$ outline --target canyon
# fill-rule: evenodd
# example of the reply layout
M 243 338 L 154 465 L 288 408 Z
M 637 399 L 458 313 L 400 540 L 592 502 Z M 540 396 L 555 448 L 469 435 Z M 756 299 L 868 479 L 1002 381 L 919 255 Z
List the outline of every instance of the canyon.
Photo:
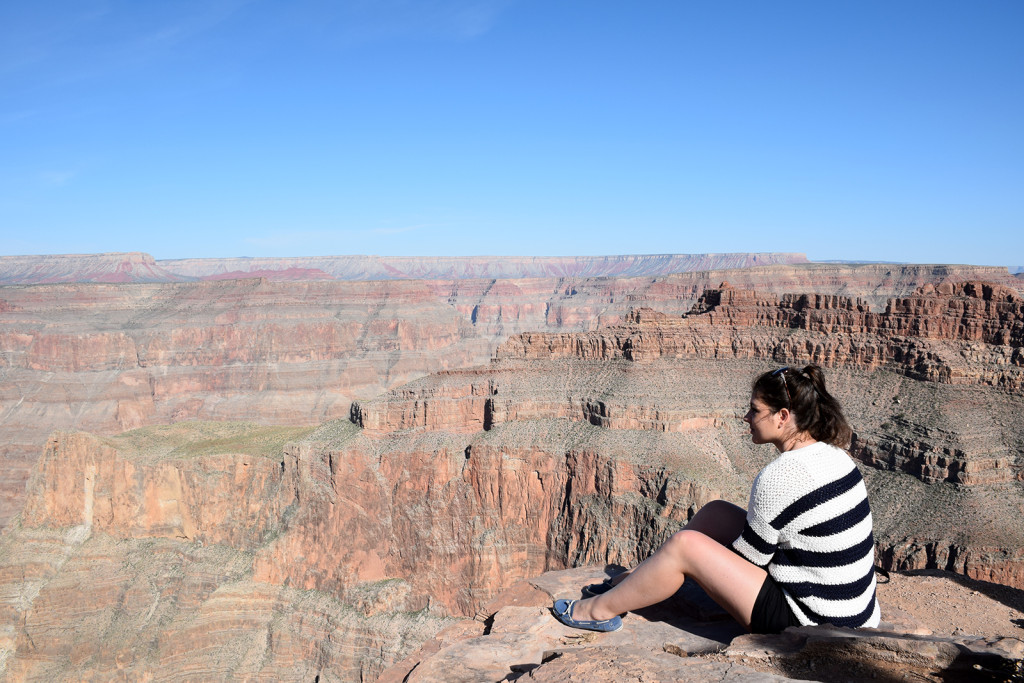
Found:
M 647 306 L 673 316 L 687 313 L 704 291 L 728 279 L 734 286 L 771 293 L 804 292 L 860 298 L 877 308 L 924 285 L 979 280 L 1013 289 L 1019 281 L 1004 269 L 973 266 L 859 264 L 793 264 L 627 277 L 588 277 L 355 281 L 291 281 L 261 277 L 201 282 L 82 282 L 0 285 L 0 457 L 5 465 L 0 475 L 0 525 L 20 509 L 28 476 L 52 430 L 73 429 L 109 434 L 143 426 L 186 420 L 251 420 L 273 425 L 309 425 L 348 415 L 352 401 L 374 397 L 389 389 L 434 371 L 471 367 L 488 361 L 498 345 L 513 335 L 528 331 L 582 332 L 624 321 L 635 308 Z M 0 257 L 8 269 L 28 283 L 44 274 L 80 278 L 99 272 L 137 272 L 163 266 L 144 255 L 112 255 L 77 257 Z
M 11 679 L 64 678 L 183 680 L 192 678 L 267 677 L 370 681 L 444 629 L 461 628 L 474 614 L 493 614 L 492 600 L 509 585 L 568 567 L 635 564 L 709 500 L 722 497 L 744 505 L 753 476 L 774 454 L 751 444 L 741 419 L 755 373 L 784 364 L 820 363 L 856 428 L 851 453 L 861 464 L 871 494 L 880 564 L 895 571 L 938 568 L 978 580 L 1024 589 L 1023 359 L 1024 294 L 1006 270 L 964 267 L 807 264 L 633 278 L 345 283 L 245 280 L 149 285 L 41 285 L 1 287 L 5 430 L 39 453 L 22 457 L 24 493 L 10 498 L 13 516 L 0 541 L 0 665 Z

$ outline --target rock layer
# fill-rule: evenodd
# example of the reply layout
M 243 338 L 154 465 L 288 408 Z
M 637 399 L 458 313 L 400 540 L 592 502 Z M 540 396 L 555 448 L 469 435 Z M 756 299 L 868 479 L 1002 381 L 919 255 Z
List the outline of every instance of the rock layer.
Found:
M 54 255 L 0 256 L 0 284 L 38 284 L 80 282 L 106 283 L 157 282 L 177 282 L 197 279 L 168 271 L 149 254 L 136 252 L 132 253 L 113 253 L 78 255 Z
M 310 490 L 300 443 L 285 446 L 286 440 L 310 434 L 308 429 L 258 427 L 254 425 L 198 423 L 164 427 L 104 439 L 82 434 L 58 434 L 52 439 L 36 473 L 24 514 L 0 541 L 0 670 L 11 679 L 195 680 L 258 677 L 279 680 L 370 680 L 389 662 L 404 655 L 447 622 L 443 617 L 404 609 L 409 587 L 400 580 L 351 584 L 346 592 L 329 592 L 253 580 L 254 557 L 285 529 L 287 520 Z
M 640 362 L 660 358 L 769 358 L 788 363 L 814 363 L 828 367 L 844 366 L 892 369 L 917 379 L 957 384 L 987 384 L 1017 392 L 1024 384 L 1024 298 L 1018 292 L 998 285 L 972 282 L 923 287 L 912 297 L 891 299 L 884 313 L 872 313 L 866 301 L 833 295 L 777 295 L 728 287 L 706 291 L 688 315 L 679 319 L 642 309 L 633 313 L 625 325 L 600 329 L 587 334 L 527 333 L 514 337 L 499 348 L 496 357 L 544 358 L 548 357 L 619 358 Z
M 779 253 L 676 254 L 557 257 L 474 256 L 466 257 L 399 257 L 356 255 L 348 256 L 178 259 L 158 261 L 146 253 L 108 253 L 84 255 L 0 256 L 0 284 L 32 284 L 62 282 L 172 282 L 202 279 L 233 279 L 259 277 L 276 280 L 348 280 L 522 278 L 605 277 L 647 277 L 682 272 L 770 265 L 808 263 L 805 254 Z
M 1009 288 L 1020 285 L 1002 269 L 964 266 L 802 264 L 751 267 L 737 270 L 692 272 L 653 277 L 434 280 L 411 282 L 273 282 L 263 279 L 171 284 L 66 284 L 0 287 L 0 455 L 0 524 L 22 505 L 26 478 L 51 431 L 77 429 L 109 434 L 140 426 L 191 419 L 254 420 L 272 424 L 310 424 L 347 415 L 352 399 L 365 399 L 430 372 L 476 365 L 488 361 L 495 347 L 510 336 L 530 330 L 576 332 L 624 322 L 633 308 L 648 305 L 673 316 L 687 312 L 703 292 L 724 280 L 765 292 L 812 291 L 827 295 L 860 297 L 874 306 L 930 283 L 960 283 L 980 276 Z M 88 268 L 118 272 L 121 257 L 143 259 L 131 272 L 153 265 L 141 255 L 103 255 Z M 70 257 L 1 257 L 2 263 L 51 258 L 72 279 L 75 267 Z M 287 277 L 306 277 L 292 269 Z
M 393 663 L 438 628 L 440 615 L 479 613 L 503 587 L 552 569 L 598 563 L 635 564 L 709 500 L 722 497 L 743 505 L 754 474 L 775 454 L 750 444 L 742 416 L 753 375 L 777 364 L 772 343 L 759 341 L 742 353 L 723 339 L 781 340 L 802 334 L 805 345 L 845 334 L 826 324 L 793 328 L 797 297 L 727 291 L 710 292 L 687 318 L 641 310 L 624 325 L 575 335 L 524 335 L 511 341 L 490 365 L 436 373 L 352 406 L 353 421 L 333 421 L 312 432 L 271 427 L 196 424 L 146 428 L 114 437 L 56 435 L 38 466 L 24 514 L 0 553 L 8 671 L 21 675 L 108 676 L 142 631 L 151 643 L 146 665 L 174 676 L 279 675 L 298 670 L 353 679 Z M 1024 493 L 1020 484 L 1021 396 L 978 380 L 968 383 L 930 381 L 894 362 L 876 367 L 836 355 L 828 381 L 855 422 L 855 453 L 865 461 L 881 562 L 891 568 L 937 567 L 1022 587 Z M 214 563 L 200 574 L 155 565 L 126 576 L 145 546 Z M 166 617 L 142 618 L 154 595 L 166 595 L 191 581 L 198 582 Z M 869 315 L 853 301 L 822 297 L 812 308 L 823 316 Z M 90 595 L 76 615 L 61 614 L 68 585 L 81 585 L 85 576 Z M 533 663 L 534 649 L 513 638 L 504 663 Z M 149 593 L 133 587 L 144 577 L 157 576 Z M 921 291 L 933 301 L 960 295 Z M 57 618 L 74 626 L 61 632 L 51 626 Z M 688 348 L 679 338 L 709 345 Z M 430 628 L 416 614 L 431 616 Z

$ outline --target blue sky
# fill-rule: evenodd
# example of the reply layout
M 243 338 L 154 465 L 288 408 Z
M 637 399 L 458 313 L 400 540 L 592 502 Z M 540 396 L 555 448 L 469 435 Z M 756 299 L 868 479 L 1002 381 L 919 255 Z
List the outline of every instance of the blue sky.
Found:
M 408 255 L 577 255 L 797 250 L 812 258 L 1023 265 L 1024 253 L 1024 2 L 1012 1 L 662 2 L 499 0 L 251 0 L 57 0 L 2 3 L 0 14 L 0 255 L 144 250 L 158 258 L 355 254 Z

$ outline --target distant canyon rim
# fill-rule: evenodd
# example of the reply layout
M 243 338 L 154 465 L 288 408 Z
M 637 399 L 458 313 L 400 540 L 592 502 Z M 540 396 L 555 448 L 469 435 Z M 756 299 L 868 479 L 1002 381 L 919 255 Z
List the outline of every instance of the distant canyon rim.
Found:
M 879 561 L 890 569 L 937 568 L 1024 589 L 1023 399 L 1024 281 L 1000 267 L 809 263 L 800 255 L 730 255 L 650 257 L 651 268 L 693 266 L 688 272 L 642 272 L 639 256 L 537 263 L 588 275 L 464 278 L 462 274 L 519 272 L 525 262 L 463 261 L 464 271 L 433 279 L 301 279 L 337 266 L 290 260 L 208 264 L 214 275 L 259 275 L 202 281 L 202 260 L 166 264 L 138 255 L 0 258 L 0 275 L 34 283 L 0 285 L 2 496 L 3 667 L 14 677 L 110 677 L 163 669 L 167 678 L 304 673 L 343 679 L 373 678 L 456 615 L 471 615 L 510 581 L 573 565 L 636 562 L 707 500 L 722 496 L 744 505 L 752 476 L 773 455 L 750 445 L 739 419 L 755 372 L 784 364 L 821 363 L 856 426 L 851 453 L 862 463 L 875 510 Z M 131 281 L 139 271 L 188 281 Z M 437 274 L 436 259 L 404 270 Z M 61 606 L 71 594 L 84 604 L 71 615 Z

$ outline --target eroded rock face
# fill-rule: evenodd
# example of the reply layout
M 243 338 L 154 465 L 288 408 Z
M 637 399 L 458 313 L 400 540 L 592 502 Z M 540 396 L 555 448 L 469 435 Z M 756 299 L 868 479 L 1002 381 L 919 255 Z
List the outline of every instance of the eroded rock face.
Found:
M 768 358 L 787 363 L 814 363 L 827 367 L 887 368 L 918 379 L 948 383 L 993 385 L 1015 392 L 1024 386 L 1024 297 L 1007 287 L 972 282 L 921 288 L 916 296 L 892 299 L 883 313 L 872 313 L 866 301 L 833 295 L 778 295 L 729 287 L 706 291 L 688 315 L 678 320 L 639 309 L 623 324 L 586 333 L 526 333 L 512 338 L 498 349 L 497 357 L 543 358 L 564 357 L 607 359 L 620 358 L 641 362 L 659 358 Z
M 890 568 L 909 569 L 936 567 L 1020 587 L 1024 540 L 1011 521 L 1024 515 L 1021 398 L 1014 388 L 1023 375 L 1016 366 L 987 365 L 978 359 L 1018 353 L 1022 309 L 1016 293 L 969 283 L 942 292 L 922 290 L 912 302 L 897 301 L 892 308 L 950 312 L 957 324 L 942 320 L 930 327 L 917 315 L 895 320 L 891 312 L 873 317 L 866 305 L 839 297 L 784 297 L 732 290 L 709 292 L 692 314 L 682 319 L 642 308 L 625 324 L 583 334 L 527 333 L 509 340 L 489 367 L 435 375 L 353 408 L 353 418 L 373 438 L 393 438 L 396 432 L 473 434 L 483 429 L 514 433 L 517 425 L 547 420 L 599 427 L 624 439 L 651 432 L 701 436 L 686 447 L 709 462 L 734 463 L 751 448 L 738 438 L 721 449 L 722 438 L 737 424 L 752 376 L 783 361 L 826 362 L 832 387 L 845 406 L 856 430 L 850 453 L 879 472 L 866 472 L 873 496 L 881 562 Z M 897 344 L 920 344 L 937 368 L 959 354 L 965 373 L 923 372 L 919 364 L 904 366 L 902 355 L 875 356 L 886 361 L 865 363 L 855 353 L 821 358 L 806 353 L 830 345 L 840 349 L 868 340 L 884 344 L 888 333 Z M 947 329 L 954 338 L 904 337 L 904 331 Z M 997 371 L 1003 379 L 993 388 L 988 381 Z M 638 443 L 626 452 L 652 452 Z M 708 368 L 718 368 L 722 377 L 707 377 Z M 587 530 L 597 538 L 606 538 L 597 527 Z M 964 343 L 977 350 L 973 356 L 965 352 Z M 741 493 L 732 500 L 744 504 Z
M 69 527 L 81 525 L 93 531 L 129 538 L 162 537 L 229 545 L 240 550 L 255 550 L 272 534 L 279 533 L 285 508 L 293 502 L 297 458 L 285 441 L 309 434 L 310 428 L 261 428 L 240 424 L 236 438 L 250 452 L 252 441 L 264 441 L 272 456 L 227 453 L 194 458 L 187 452 L 178 457 L 146 458 L 135 452 L 125 438 L 100 438 L 84 433 L 56 433 L 48 443 L 21 516 L 21 524 L 30 527 Z M 184 429 L 179 427 L 155 428 L 149 438 L 162 439 L 164 449 L 187 432 L 189 450 L 203 450 L 202 425 L 191 425 Z M 221 434 L 227 427 L 209 428 Z
M 474 372 L 446 373 L 412 383 L 382 399 L 358 404 L 354 418 L 374 426 L 385 414 L 402 432 L 363 431 L 385 450 L 402 450 L 401 439 L 430 439 L 435 425 L 461 435 L 474 454 L 474 441 L 532 439 L 536 424 L 564 424 L 561 451 L 580 438 L 597 439 L 593 452 L 648 464 L 642 477 L 616 477 L 641 508 L 703 498 L 686 494 L 688 480 L 744 506 L 751 477 L 773 454 L 750 444 L 740 418 L 749 397 L 749 380 L 771 365 L 746 361 L 656 360 L 644 363 L 566 359 L 551 361 L 506 359 Z M 1024 512 L 1024 490 L 1021 485 L 1022 397 L 990 388 L 921 382 L 896 373 L 831 368 L 828 381 L 856 428 L 852 453 L 871 467 L 863 471 L 871 491 L 881 563 L 892 569 L 940 568 L 1007 585 L 1022 586 L 1024 536 L 1016 522 Z M 589 545 L 614 548 L 618 511 L 606 510 L 605 521 L 579 527 Z M 907 444 L 899 434 L 918 434 L 903 462 L 867 458 L 866 442 Z M 628 564 L 639 559 L 629 553 L 613 557 L 569 552 L 562 556 L 564 563 L 613 560 Z M 683 521 L 688 513 L 675 506 L 669 517 Z M 427 424 L 416 416 L 446 414 Z M 471 433 L 483 423 L 489 429 L 475 438 Z M 945 463 L 943 451 L 957 454 Z M 451 396 L 462 393 L 463 406 Z M 446 395 L 435 404 L 435 391 Z M 472 386 L 489 388 L 474 394 Z M 467 390 L 453 390 L 461 382 Z
M 423 440 L 419 447 L 373 444 L 361 436 L 342 446 L 310 452 L 313 479 L 323 484 L 305 488 L 298 510 L 290 517 L 284 533 L 256 554 L 255 576 L 258 580 L 344 594 L 354 583 L 402 577 L 410 584 L 409 609 L 438 605 L 451 614 L 472 614 L 500 587 L 530 573 L 609 555 L 628 563 L 649 552 L 687 517 L 688 510 L 718 496 L 714 489 L 641 464 L 623 463 L 590 449 L 554 449 L 543 444 L 519 447 L 484 443 Z M 642 490 L 656 497 L 662 489 L 672 493 L 671 505 L 660 505 L 637 493 Z
M 892 300 L 885 313 L 874 314 L 864 302 L 837 296 L 805 295 L 774 295 L 730 288 L 707 291 L 688 316 L 676 318 L 646 309 L 638 309 L 625 324 L 582 334 L 552 333 L 525 333 L 512 338 L 498 349 L 496 358 L 540 358 L 623 359 L 643 364 L 658 359 L 762 358 L 793 365 L 812 363 L 834 368 L 886 369 L 914 379 L 945 384 L 995 386 L 1014 395 L 1024 386 L 1024 298 L 1008 288 L 980 283 L 963 283 L 922 288 L 916 296 Z M 903 417 L 935 412 L 936 406 L 905 406 L 884 423 L 880 432 L 858 431 L 850 450 L 858 459 L 875 466 L 909 472 L 928 482 L 949 481 L 965 484 L 995 483 L 1021 480 L 1019 449 L 1007 446 L 1006 434 L 981 431 L 958 448 L 956 439 L 993 420 L 982 414 L 988 407 L 975 411 L 978 421 L 957 420 L 951 413 L 949 423 L 922 426 L 919 417 Z M 643 422 L 643 412 L 614 410 L 602 405 L 598 413 L 611 411 Z M 902 405 L 900 396 L 890 397 L 894 406 Z M 878 415 L 877 402 L 868 412 Z
M 196 279 L 167 271 L 149 254 L 137 252 L 75 255 L 46 255 L 0 256 L 0 284 L 44 284 L 64 282 L 107 282 L 111 283 L 144 282 L 176 282 Z
M 0 450 L 5 464 L 0 487 L 7 504 L 0 506 L 0 517 L 5 518 L 20 505 L 28 472 L 42 450 L 46 435 L 56 429 L 80 429 L 109 434 L 150 424 L 165 424 L 189 419 L 254 420 L 271 424 L 307 425 L 348 415 L 350 403 L 434 370 L 477 363 L 489 356 L 491 342 L 476 332 L 452 306 L 409 284 L 269 283 L 257 280 L 174 285 L 64 285 L 6 288 L 0 293 L 10 308 L 0 315 L 0 370 L 5 378 L 0 388 L 0 418 L 5 438 Z
M 403 657 L 451 620 L 393 609 L 368 615 L 324 593 L 251 581 L 252 554 L 223 545 L 206 545 L 165 538 L 126 538 L 87 532 L 80 526 L 67 531 L 18 529 L 0 540 L 0 670 L 8 680 L 137 680 L 168 681 L 258 679 L 293 681 L 324 680 L 374 680 L 388 663 Z
M 309 435 L 310 430 L 210 423 L 175 425 L 108 438 L 79 434 L 56 434 L 39 464 L 23 516 L 0 540 L 0 670 L 12 679 L 190 680 L 263 677 L 278 680 L 373 680 L 387 663 L 408 653 L 448 622 L 435 613 L 408 611 L 409 585 L 400 580 L 351 582 L 335 592 L 254 579 L 254 558 L 281 534 L 303 498 L 315 499 L 301 440 L 285 446 L 287 440 Z
M 400 646 L 379 648 L 383 633 L 366 620 L 398 613 L 475 615 L 505 586 L 552 569 L 609 562 L 629 566 L 644 558 L 703 504 L 718 497 L 744 505 L 754 474 L 775 455 L 770 448 L 752 446 L 742 421 L 752 376 L 778 363 L 766 358 L 730 357 L 714 359 L 652 355 L 640 360 L 605 351 L 594 357 L 572 353 L 499 358 L 487 366 L 435 374 L 353 407 L 354 424 L 340 419 L 309 433 L 284 433 L 283 428 L 188 425 L 143 429 L 116 437 L 56 436 L 41 463 L 20 526 L 7 535 L 12 547 L 29 548 L 32 538 L 52 538 L 43 558 L 7 551 L 0 572 L 6 577 L 8 670 L 19 674 L 106 671 L 141 628 L 167 647 L 153 649 L 148 664 L 201 673 L 225 671 L 220 661 L 176 644 L 199 639 L 193 623 L 209 627 L 220 649 L 241 653 L 230 669 L 262 675 L 297 661 L 300 643 L 321 643 L 313 661 L 348 678 L 367 670 L 366 653 L 378 647 L 377 661 L 393 662 L 418 643 L 412 634 L 393 638 Z M 828 370 L 829 385 L 845 406 L 864 444 L 911 434 L 925 454 L 939 446 L 966 462 L 1007 462 L 1000 480 L 958 481 L 888 462 L 864 470 L 873 506 L 881 562 L 892 568 L 935 566 L 1021 586 L 1024 498 L 1018 479 L 1022 397 L 990 386 L 923 381 L 895 369 L 838 364 Z M 103 568 L 131 566 L 121 548 L 146 539 L 201 556 L 219 548 L 238 570 L 219 569 L 198 582 L 207 588 L 162 622 L 106 630 L 77 625 L 59 638 L 50 633 L 61 585 L 82 585 L 68 575 L 90 544 L 112 538 L 103 558 L 88 559 L 98 591 L 82 611 L 81 622 L 123 624 L 111 602 L 129 579 L 104 589 Z M 670 337 L 690 320 L 641 310 L 629 323 L 608 332 Z M 247 592 L 261 597 L 242 621 L 280 651 L 229 634 L 237 597 Z M 288 627 L 270 613 L 300 614 L 299 595 L 314 595 L 314 616 L 301 616 Z M 158 596 L 179 580 L 176 571 L 152 569 Z M 342 626 L 336 614 L 350 609 L 363 616 Z M 91 660 L 68 660 L 67 651 L 96 652 Z M 35 656 L 30 641 L 37 629 L 46 646 Z M 394 627 L 404 634 L 415 632 L 416 616 Z M 856 305 L 832 304 L 827 310 L 852 311 Z M 333 628 L 350 629 L 326 641 Z
M 291 281 L 303 277 L 314 278 L 308 262 L 272 272 L 281 282 L 258 278 L 209 282 L 144 284 L 148 276 L 117 280 L 136 284 L 63 284 L 0 287 L 0 427 L 5 437 L 0 445 L 0 524 L 21 507 L 26 479 L 52 430 L 69 429 L 111 434 L 141 426 L 193 419 L 254 420 L 269 424 L 313 424 L 347 415 L 352 401 L 367 398 L 431 372 L 486 363 L 496 346 L 512 335 L 531 330 L 579 332 L 624 322 L 634 308 L 647 305 L 676 317 L 688 311 L 703 292 L 725 280 L 764 292 L 813 291 L 832 296 L 860 297 L 874 306 L 884 306 L 887 297 L 905 296 L 921 286 L 982 278 L 1012 289 L 1019 283 L 1002 269 L 964 266 L 900 266 L 816 264 L 772 265 L 656 276 L 582 278 L 590 270 L 558 272 L 564 277 L 503 279 L 457 279 L 377 282 Z M 79 265 L 91 273 L 145 274 L 164 263 L 131 254 L 84 257 L 0 257 L 0 269 L 12 268 L 21 281 L 74 280 Z M 992 347 L 986 346 L 962 349 L 976 367 Z M 882 354 L 877 339 L 858 353 Z M 993 365 L 988 381 L 995 384 L 1005 372 Z M 955 378 L 962 365 L 943 358 Z M 702 268 L 727 262 L 697 259 Z M 637 261 L 620 274 L 635 274 L 629 268 L 650 266 Z M 1012 353 L 1002 364 L 1013 366 Z M 33 273 L 42 280 L 24 280 Z
M 876 341 L 879 362 L 863 362 L 860 355 L 827 354 L 829 382 L 857 429 L 853 451 L 863 462 L 875 516 L 880 559 L 892 568 L 940 567 L 1020 587 L 1024 571 L 1021 486 L 1022 398 L 989 376 L 1019 377 L 1018 369 L 986 360 L 1018 350 L 1016 295 L 974 287 L 921 293 L 907 310 L 948 311 L 959 323 L 926 328 L 950 330 L 951 339 L 908 334 L 925 328 L 870 312 L 870 304 L 837 296 L 795 297 L 731 290 L 709 293 L 691 315 L 642 310 L 605 331 L 517 336 L 490 365 L 438 372 L 351 407 L 354 424 L 340 419 L 311 432 L 185 424 L 134 431 L 118 436 L 56 435 L 38 465 L 23 517 L 0 547 L 4 661 L 17 676 L 110 677 L 117 666 L 133 671 L 124 654 L 146 642 L 148 670 L 188 671 L 188 676 L 273 675 L 306 660 L 346 678 L 380 670 L 366 658 L 390 662 L 415 645 L 418 613 L 474 615 L 504 586 L 551 569 L 597 563 L 636 564 L 710 499 L 723 498 L 744 505 L 752 477 L 775 453 L 750 445 L 743 415 L 754 375 L 792 359 L 816 360 L 816 348 L 853 348 L 848 338 Z M 198 399 L 223 412 L 255 403 L 255 394 L 228 399 L 215 393 L 244 380 L 268 354 L 301 367 L 346 348 L 341 333 L 317 346 L 309 336 L 259 332 L 263 318 L 243 306 L 224 320 L 254 322 L 252 347 L 228 328 L 181 335 L 174 327 L 139 346 L 153 326 L 108 330 L 93 347 L 69 333 L 61 340 L 93 349 L 69 365 L 47 342 L 21 356 L 40 364 L 39 372 L 125 377 L 112 358 L 160 359 L 159 395 L 170 404 Z M 335 284 L 273 285 L 252 281 L 219 283 L 222 301 L 250 301 L 246 286 L 273 298 Z M 423 350 L 424 339 L 405 335 L 397 312 L 395 325 L 376 318 L 378 344 Z M 918 368 L 953 366 L 943 349 L 959 349 L 964 374 L 938 381 Z M 190 562 L 129 569 L 157 546 L 169 557 L 187 554 Z M 886 345 L 913 342 L 931 365 L 907 364 Z M 84 585 L 96 591 L 73 616 L 60 612 L 71 591 Z M 233 359 L 205 395 L 200 380 L 220 353 Z M 308 305 L 299 297 L 273 308 L 280 321 Z M 381 303 L 381 310 L 433 301 L 412 297 Z M 393 632 L 369 622 L 400 613 Z M 258 408 L 266 422 L 285 409 L 272 403 Z M 98 410 L 83 385 L 78 410 Z M 201 639 L 204 630 L 214 634 L 210 651 Z M 95 306 L 69 298 L 64 307 Z M 346 609 L 363 616 L 346 622 Z M 11 337 L 28 349 L 35 341 Z M 256 606 L 239 602 L 249 592 Z

